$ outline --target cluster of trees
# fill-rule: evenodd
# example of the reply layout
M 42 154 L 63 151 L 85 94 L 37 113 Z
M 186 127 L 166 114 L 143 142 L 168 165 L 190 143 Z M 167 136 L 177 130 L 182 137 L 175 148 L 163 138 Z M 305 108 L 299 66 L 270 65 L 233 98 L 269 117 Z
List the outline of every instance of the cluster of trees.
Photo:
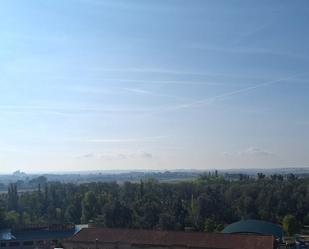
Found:
M 293 233 L 303 224 L 309 224 L 309 178 L 298 178 L 292 175 L 287 176 L 275 175 L 268 177 L 260 173 L 256 178 L 251 178 L 241 175 L 238 180 L 228 180 L 217 174 L 212 175 L 203 175 L 196 180 L 170 183 L 161 183 L 153 179 L 142 181 L 138 183 L 127 182 L 120 184 L 113 182 L 86 183 L 77 185 L 70 183 L 49 182 L 43 186 L 39 185 L 38 190 L 29 192 L 18 193 L 15 183 L 11 184 L 7 194 L 2 194 L 0 198 L 0 226 L 14 226 L 35 223 L 57 223 L 72 222 L 76 224 L 92 222 L 108 227 L 182 230 L 186 227 L 191 227 L 197 230 L 210 232 L 219 231 L 227 224 L 243 219 L 251 218 L 264 220 L 283 224 L 289 233 Z

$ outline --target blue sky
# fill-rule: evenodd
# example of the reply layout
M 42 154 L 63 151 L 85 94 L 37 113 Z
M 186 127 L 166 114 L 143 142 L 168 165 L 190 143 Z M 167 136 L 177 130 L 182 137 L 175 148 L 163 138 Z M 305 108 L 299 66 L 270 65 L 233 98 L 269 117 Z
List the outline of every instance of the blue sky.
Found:
M 29 172 L 50 171 L 131 169 L 200 169 L 294 167 L 309 166 L 309 72 L 309 5 L 308 1 L 252 1 L 222 0 L 218 1 L 198 0 L 189 1 L 179 0 L 65 0 L 23 0 L 1 2 L 0 16 L 0 173 L 11 172 L 18 169 Z

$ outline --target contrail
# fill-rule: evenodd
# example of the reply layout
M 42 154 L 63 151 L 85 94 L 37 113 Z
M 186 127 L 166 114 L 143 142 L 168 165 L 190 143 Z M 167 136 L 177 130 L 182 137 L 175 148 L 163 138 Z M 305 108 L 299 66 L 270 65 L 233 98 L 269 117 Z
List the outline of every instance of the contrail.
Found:
M 233 91 L 225 93 L 208 98 L 192 102 L 179 105 L 166 108 L 167 109 L 162 110 L 162 112 L 180 110 L 180 109 L 184 109 L 192 107 L 197 107 L 212 103 L 218 100 L 224 99 L 228 97 L 251 91 L 255 89 L 274 84 L 284 81 L 296 78 L 297 77 L 302 75 L 304 74 L 299 74 L 297 75 L 296 75 L 279 79 L 266 82 L 243 88 Z

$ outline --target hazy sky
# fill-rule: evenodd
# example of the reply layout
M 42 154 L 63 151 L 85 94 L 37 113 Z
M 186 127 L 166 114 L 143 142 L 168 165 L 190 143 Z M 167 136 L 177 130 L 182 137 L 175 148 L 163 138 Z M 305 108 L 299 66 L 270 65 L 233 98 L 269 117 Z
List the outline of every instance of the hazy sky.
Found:
M 0 16 L 0 173 L 11 172 L 18 169 L 30 172 L 36 171 L 130 169 L 170 169 L 191 168 L 206 169 L 210 168 L 291 167 L 309 166 L 309 1 L 263 0 L 255 1 L 217 0 L 85 0 L 1 0 Z

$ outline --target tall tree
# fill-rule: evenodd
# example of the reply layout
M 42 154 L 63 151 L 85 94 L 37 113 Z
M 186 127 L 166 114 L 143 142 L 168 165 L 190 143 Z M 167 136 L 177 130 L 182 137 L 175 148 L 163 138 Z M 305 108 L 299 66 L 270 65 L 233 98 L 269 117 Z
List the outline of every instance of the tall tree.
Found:
M 0 229 L 5 227 L 6 226 L 5 219 L 6 214 L 5 211 L 5 204 L 2 198 L 1 197 L 0 195 Z
M 94 192 L 92 191 L 90 191 L 86 193 L 82 201 L 82 214 L 81 221 L 84 223 L 86 223 L 95 218 L 98 214 L 98 205 L 96 196 Z
M 290 215 L 286 215 L 283 220 L 283 228 L 288 235 L 291 236 L 295 234 L 298 230 L 299 228 L 298 223 L 296 219 L 293 215 L 289 214 Z
M 8 210 L 11 211 L 18 211 L 18 196 L 17 185 L 12 183 L 11 183 L 8 188 Z

